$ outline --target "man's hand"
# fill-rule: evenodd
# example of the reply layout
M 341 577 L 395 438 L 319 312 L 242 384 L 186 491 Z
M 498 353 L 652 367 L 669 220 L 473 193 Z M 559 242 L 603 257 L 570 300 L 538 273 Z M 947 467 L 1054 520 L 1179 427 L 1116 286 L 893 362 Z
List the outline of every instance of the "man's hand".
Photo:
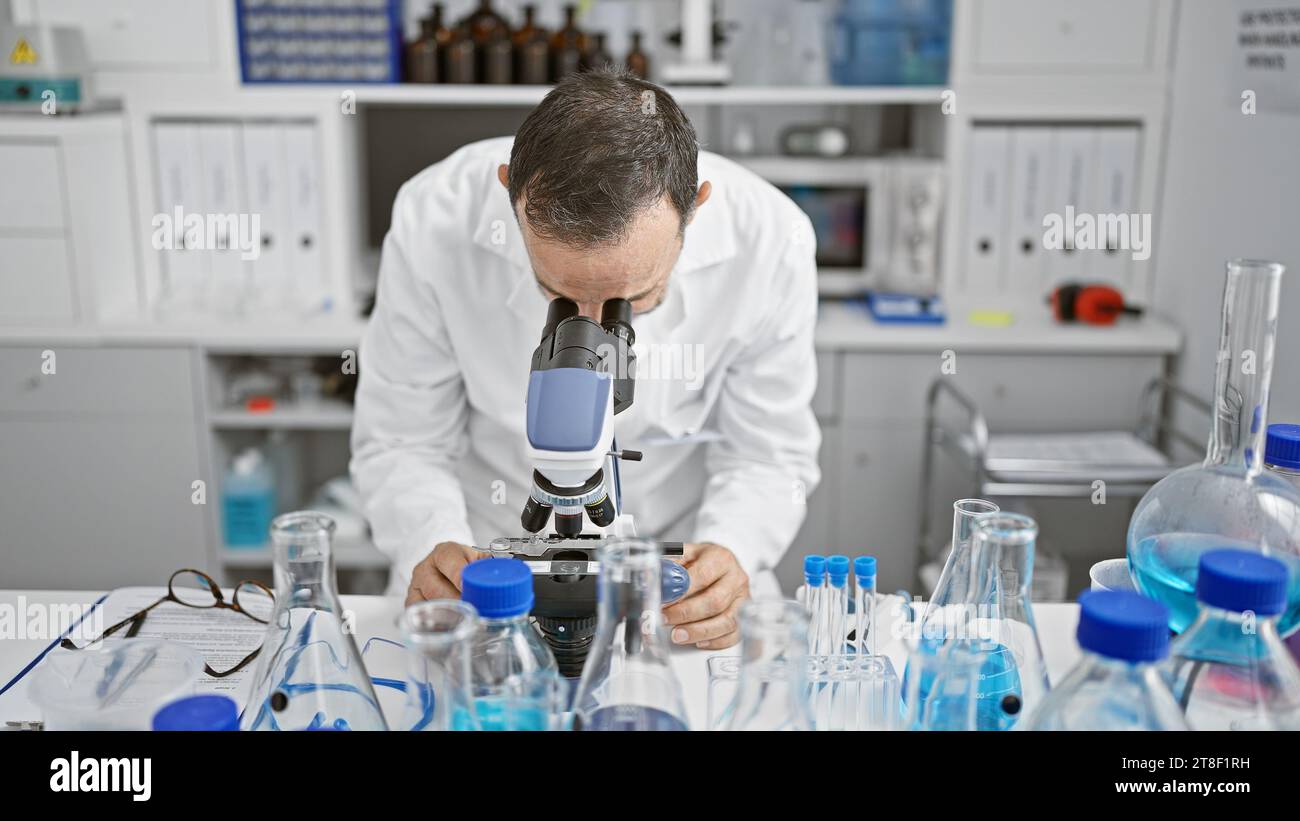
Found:
M 665 621 L 672 627 L 672 642 L 679 644 L 693 644 L 702 649 L 722 649 L 735 645 L 739 639 L 738 611 L 742 602 L 749 597 L 749 578 L 730 550 L 712 543 L 691 543 L 685 545 L 682 563 L 688 572 L 690 586 L 686 597 L 664 608 Z
M 412 579 L 405 601 L 406 605 L 429 599 L 460 599 L 461 574 L 467 564 L 485 557 L 485 553 L 459 543 L 444 542 L 436 545 L 433 551 L 412 570 Z

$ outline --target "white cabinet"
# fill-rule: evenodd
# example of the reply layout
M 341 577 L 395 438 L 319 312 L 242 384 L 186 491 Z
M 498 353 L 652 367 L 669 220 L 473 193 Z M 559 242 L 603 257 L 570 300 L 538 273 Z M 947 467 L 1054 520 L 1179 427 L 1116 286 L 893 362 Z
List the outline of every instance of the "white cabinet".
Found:
M 4 169 L 4 184 L 0 186 L 0 231 L 28 231 L 37 230 L 58 231 L 64 227 L 64 208 L 62 174 L 59 165 L 59 149 L 54 141 L 6 141 L 0 141 L 0 168 Z
M 114 0 L 108 3 L 101 0 L 32 0 L 33 14 L 38 22 L 77 26 L 84 34 L 90 59 L 98 69 L 131 70 L 206 67 L 214 61 L 217 13 L 229 13 L 233 3 L 214 3 L 209 0 Z
M 968 8 L 974 19 L 973 64 L 977 71 L 1073 70 L 1078 72 L 1143 71 L 1151 66 L 1161 0 L 987 0 L 975 0 Z

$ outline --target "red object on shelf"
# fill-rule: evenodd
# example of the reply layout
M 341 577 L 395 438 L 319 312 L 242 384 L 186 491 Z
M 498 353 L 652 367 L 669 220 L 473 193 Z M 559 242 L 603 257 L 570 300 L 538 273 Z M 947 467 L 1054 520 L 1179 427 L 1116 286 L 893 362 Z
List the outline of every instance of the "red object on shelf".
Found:
M 248 398 L 245 402 L 245 408 L 248 412 L 255 413 L 265 413 L 273 411 L 275 407 L 275 402 L 274 398 L 266 396 L 255 396 Z

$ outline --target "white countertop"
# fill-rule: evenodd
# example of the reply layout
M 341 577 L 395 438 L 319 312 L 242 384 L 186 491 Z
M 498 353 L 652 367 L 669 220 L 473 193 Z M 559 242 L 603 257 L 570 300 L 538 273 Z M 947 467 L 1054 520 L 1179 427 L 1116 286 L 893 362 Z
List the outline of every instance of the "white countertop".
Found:
M 1077 660 L 1079 653 L 1073 637 L 1079 611 L 1075 604 L 1039 604 L 1034 609 L 1049 677 L 1054 685 Z M 707 659 L 716 653 L 689 648 L 675 648 L 672 657 L 674 669 L 682 685 L 691 726 L 697 730 L 706 726 L 708 680 Z M 341 596 L 343 606 L 355 614 L 356 635 L 397 639 L 396 623 L 402 604 L 396 597 L 372 596 Z M 37 639 L 5 637 L 0 641 L 0 688 L 5 685 L 52 642 L 52 638 Z M 38 591 L 0 590 L 0 608 L 17 608 L 20 601 L 26 605 L 90 605 L 103 594 L 90 591 Z M 12 689 L 0 696 L 0 727 L 6 721 L 29 721 L 38 719 L 23 691 L 26 681 L 19 681 Z M 906 659 L 902 640 L 892 640 L 883 649 L 901 675 Z M 722 654 L 730 655 L 739 652 L 737 647 Z
M 859 303 L 822 303 L 815 339 L 818 350 L 933 353 L 950 348 L 964 352 L 1005 353 L 1153 354 L 1164 355 L 1178 351 L 1183 336 L 1173 324 L 1159 318 L 1123 319 L 1112 327 L 1058 324 L 1043 306 L 1027 307 L 1013 312 L 1013 323 L 1003 328 L 971 324 L 968 311 L 951 307 L 948 321 L 941 325 L 880 324 Z M 0 345 L 171 346 L 197 346 L 210 351 L 287 353 L 342 350 L 359 344 L 365 325 L 364 319 L 335 317 L 292 321 L 267 319 L 221 322 L 206 319 L 187 322 L 126 320 L 74 325 L 28 326 L 0 325 Z

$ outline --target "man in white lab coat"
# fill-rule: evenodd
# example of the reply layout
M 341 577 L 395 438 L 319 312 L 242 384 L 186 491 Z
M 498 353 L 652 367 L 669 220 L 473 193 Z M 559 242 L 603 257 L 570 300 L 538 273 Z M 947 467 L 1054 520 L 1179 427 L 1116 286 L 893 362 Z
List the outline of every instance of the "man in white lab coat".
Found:
M 816 381 L 813 341 L 817 296 L 813 232 L 807 218 L 781 193 L 747 170 L 698 148 L 693 126 L 665 90 L 626 76 L 598 71 L 566 79 L 532 112 L 516 136 L 470 144 L 409 180 L 398 193 L 382 257 L 376 306 L 362 344 L 351 470 L 378 545 L 393 560 L 393 580 L 410 601 L 458 596 L 461 569 L 478 555 L 467 546 L 523 534 L 519 515 L 529 492 L 533 468 L 526 458 L 525 397 L 532 353 L 540 339 L 549 300 L 562 295 L 576 302 L 583 315 L 598 317 L 604 300 L 619 297 L 632 301 L 638 358 L 634 404 L 614 419 L 620 447 L 644 450 L 644 461 L 622 464 L 624 512 L 633 515 L 639 535 L 687 542 L 684 562 L 692 582 L 687 596 L 663 610 L 674 642 L 714 649 L 736 644 L 738 605 L 752 593 L 777 593 L 772 569 L 793 540 L 805 514 L 805 498 L 820 478 L 816 458 L 820 435 L 810 404 Z

